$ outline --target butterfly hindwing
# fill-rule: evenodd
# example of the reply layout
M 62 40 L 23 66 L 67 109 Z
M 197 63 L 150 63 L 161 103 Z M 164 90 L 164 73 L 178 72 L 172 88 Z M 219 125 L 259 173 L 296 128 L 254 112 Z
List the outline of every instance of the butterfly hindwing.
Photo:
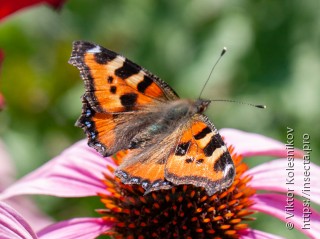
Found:
M 176 146 L 167 159 L 165 169 L 165 178 L 169 181 L 176 185 L 183 184 L 192 184 L 196 186 L 204 187 L 209 195 L 211 195 L 218 191 L 231 185 L 235 174 L 235 170 L 233 162 L 227 148 L 218 132 L 210 121 L 204 115 L 196 114 L 185 127 L 180 139 Z
M 177 134 L 181 131 L 177 128 L 173 133 L 169 134 L 161 140 L 156 144 L 147 148 L 140 148 L 131 150 L 127 150 L 126 158 L 124 157 L 123 161 L 114 174 L 121 179 L 123 183 L 128 184 L 140 184 L 146 190 L 145 193 L 146 194 L 152 191 L 162 189 L 169 189 L 172 185 L 169 181 L 165 179 L 164 173 L 166 161 L 171 151 L 174 146 L 177 139 Z
M 148 155 L 151 157 L 145 158 L 143 154 L 135 157 L 133 152 L 129 152 L 133 150 L 128 150 L 127 157 L 124 158 L 124 163 L 120 165 L 116 171 L 115 170 L 115 175 L 121 179 L 124 184 L 138 184 L 142 186 L 145 190 L 145 194 L 155 190 L 164 189 L 168 189 L 173 185 L 169 181 L 165 180 L 164 176 L 164 172 L 165 162 L 159 162 L 157 156 L 153 155 Z

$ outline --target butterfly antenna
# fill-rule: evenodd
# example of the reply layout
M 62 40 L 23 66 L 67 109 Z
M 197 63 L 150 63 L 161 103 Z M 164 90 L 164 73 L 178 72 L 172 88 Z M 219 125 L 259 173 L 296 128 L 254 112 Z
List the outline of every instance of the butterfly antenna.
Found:
M 219 57 L 213 66 L 209 75 L 202 89 L 198 98 L 200 99 L 203 92 L 209 80 L 210 79 L 213 72 L 213 71 L 220 60 L 225 53 L 226 53 L 227 49 L 226 47 L 223 47 L 223 49 Z
M 244 105 L 248 105 L 254 107 L 264 109 L 266 108 L 266 105 L 254 104 L 242 102 L 233 100 L 217 99 L 213 100 L 209 100 L 212 102 L 230 102 Z

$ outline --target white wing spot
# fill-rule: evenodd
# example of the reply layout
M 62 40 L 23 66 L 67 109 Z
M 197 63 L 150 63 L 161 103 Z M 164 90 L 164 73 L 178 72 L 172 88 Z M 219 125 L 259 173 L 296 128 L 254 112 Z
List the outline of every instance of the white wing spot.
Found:
M 117 58 L 124 62 L 126 59 L 126 58 L 120 55 L 118 55 Z
M 233 168 L 234 166 L 231 164 L 227 164 L 224 170 L 224 176 L 225 178 L 228 174 L 229 170 Z
M 221 145 L 221 150 L 222 148 L 223 152 L 227 152 L 228 150 L 226 146 L 224 144 L 222 147 Z
M 97 53 L 101 52 L 101 50 L 100 46 L 97 46 L 93 48 L 88 50 L 87 52 L 90 53 Z

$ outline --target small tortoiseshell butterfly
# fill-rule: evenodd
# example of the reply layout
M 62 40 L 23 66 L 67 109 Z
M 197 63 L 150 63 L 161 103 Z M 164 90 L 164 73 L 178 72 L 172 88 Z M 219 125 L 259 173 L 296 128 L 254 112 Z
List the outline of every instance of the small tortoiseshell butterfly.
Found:
M 85 92 L 82 98 L 83 105 L 82 114 L 75 125 L 83 128 L 88 137 L 88 145 L 94 148 L 104 156 L 110 156 L 122 150 L 128 150 L 123 163 L 116 169 L 115 174 L 124 184 L 140 184 L 145 190 L 146 194 L 154 190 L 167 189 L 174 185 L 189 184 L 204 188 L 209 196 L 220 190 L 228 187 L 232 184 L 235 174 L 235 168 L 227 148 L 216 128 L 203 113 L 211 101 L 200 99 L 194 100 L 182 99 L 163 81 L 145 69 L 118 54 L 93 43 L 77 41 L 73 44 L 73 50 L 69 63 L 77 67 L 85 83 Z

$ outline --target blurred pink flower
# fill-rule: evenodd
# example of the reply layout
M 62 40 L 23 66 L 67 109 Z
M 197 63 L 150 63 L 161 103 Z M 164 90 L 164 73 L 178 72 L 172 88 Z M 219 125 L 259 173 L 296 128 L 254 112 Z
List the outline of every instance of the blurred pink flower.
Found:
M 51 161 L 24 177 L 8 188 L 0 196 L 0 200 L 24 194 L 41 194 L 62 197 L 79 197 L 100 196 L 107 208 L 99 211 L 106 215 L 119 213 L 122 207 L 115 204 L 114 197 L 119 196 L 118 200 L 125 200 L 125 195 L 120 196 L 107 180 L 113 178 L 112 169 L 117 166 L 112 158 L 103 158 L 93 149 L 89 148 L 84 140 L 73 145 Z M 254 211 L 268 214 L 285 222 L 287 221 L 285 210 L 287 203 L 286 169 L 288 166 L 286 146 L 278 141 L 259 135 L 232 129 L 222 129 L 221 133 L 228 145 L 234 145 L 234 155 L 251 156 L 268 156 L 283 157 L 259 165 L 248 170 L 244 162 L 237 169 L 237 173 L 242 170 L 239 177 L 231 188 L 238 184 L 242 186 L 238 191 L 239 196 L 248 195 L 243 200 L 242 206 L 247 206 L 239 214 L 249 215 Z M 17 214 L 14 210 L 2 205 L 3 215 L 0 219 L 0 235 L 4 235 L 8 231 L 17 233 L 28 232 L 29 236 L 24 238 L 34 238 L 35 233 L 40 238 L 93 238 L 114 229 L 114 225 L 121 226 L 122 222 L 118 222 L 109 216 L 98 218 L 82 218 L 69 220 L 52 225 L 36 233 Z M 310 220 L 313 226 L 308 230 L 303 230 L 303 218 L 302 211 L 304 206 L 302 201 L 294 199 L 294 217 L 290 218 L 295 228 L 311 238 L 320 238 L 320 213 L 311 208 Z M 257 230 L 248 228 L 240 221 L 247 219 L 238 214 L 239 218 L 226 225 L 220 225 L 231 237 L 250 238 L 281 238 L 281 237 Z M 302 188 L 304 184 L 304 177 L 303 160 L 299 159 L 303 157 L 303 151 L 295 150 L 295 182 L 294 191 L 295 195 L 302 195 Z M 311 201 L 320 204 L 320 191 L 319 187 L 320 177 L 320 167 L 310 162 L 313 177 L 311 182 L 312 192 Z M 217 198 L 218 202 L 221 198 L 225 200 L 225 193 L 220 193 Z M 230 223 L 232 227 L 237 229 L 235 235 L 233 230 L 229 230 Z M 144 197 L 140 197 L 135 200 L 145 201 Z M 212 207 L 217 201 L 211 201 Z M 17 231 L 11 228 L 21 228 Z M 108 209 L 108 205 L 115 206 Z M 11 223 L 8 227 L 8 219 Z M 12 220 L 19 217 L 19 220 Z M 239 184 L 242 179 L 243 183 Z
M 13 207 L 21 213 L 32 226 L 36 230 L 42 229 L 52 223 L 52 220 L 42 213 L 30 199 L 25 196 L 20 196 L 16 197 L 11 197 L 3 201 Z M 15 168 L 12 163 L 13 161 L 10 156 L 6 149 L 5 145 L 0 139 L 0 166 L 1 164 L 0 171 L 0 192 L 6 188 L 14 182 L 15 178 Z

